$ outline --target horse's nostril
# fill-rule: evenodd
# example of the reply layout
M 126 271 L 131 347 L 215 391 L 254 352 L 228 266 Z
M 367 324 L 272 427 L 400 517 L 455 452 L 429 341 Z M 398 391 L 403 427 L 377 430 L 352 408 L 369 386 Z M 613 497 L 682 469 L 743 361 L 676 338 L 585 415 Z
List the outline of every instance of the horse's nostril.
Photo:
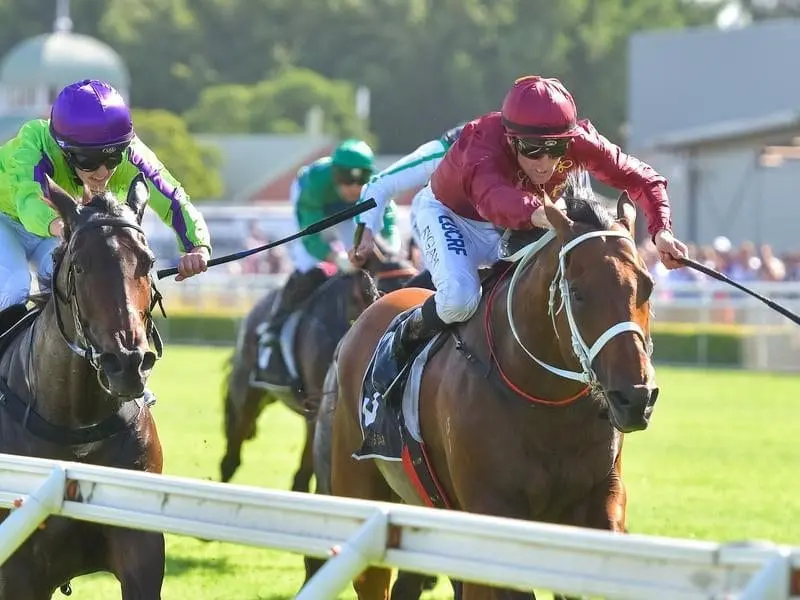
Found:
M 614 404 L 619 407 L 628 407 L 631 403 L 629 398 L 621 392 L 613 390 L 607 392 L 608 400 Z
M 154 367 L 156 360 L 156 355 L 153 351 L 148 351 L 144 353 L 141 365 L 140 370 L 144 372 L 150 371 Z
M 122 369 L 121 363 L 117 355 L 110 353 L 103 353 L 100 357 L 100 365 L 103 371 L 109 374 L 119 373 Z

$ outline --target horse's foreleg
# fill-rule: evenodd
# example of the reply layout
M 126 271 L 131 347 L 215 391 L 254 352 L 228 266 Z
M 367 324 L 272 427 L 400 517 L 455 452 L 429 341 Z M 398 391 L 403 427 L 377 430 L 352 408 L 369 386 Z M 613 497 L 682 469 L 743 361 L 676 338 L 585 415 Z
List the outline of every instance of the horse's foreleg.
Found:
M 391 589 L 391 600 L 419 600 L 424 591 L 433 589 L 437 582 L 437 578 L 433 576 L 403 571 L 399 571 L 396 579 Z
M 528 518 L 529 510 L 527 499 L 524 495 L 513 493 L 504 496 L 490 491 L 497 488 L 490 482 L 480 482 L 484 485 L 476 484 L 471 480 L 464 480 L 469 484 L 456 488 L 456 496 L 466 512 L 511 518 L 523 519 Z M 533 592 L 525 592 L 465 582 L 452 582 L 458 600 L 535 600 L 536 596 Z
M 612 471 L 606 479 L 595 487 L 582 503 L 577 506 L 567 524 L 622 533 L 626 533 L 626 492 L 621 474 L 621 455 L 619 455 Z M 586 597 L 580 597 L 555 594 L 553 600 L 581 600 Z
M 110 528 L 108 538 L 108 559 L 109 569 L 116 577 L 120 583 L 123 600 L 160 600 L 165 568 L 165 543 L 163 534 L 119 528 Z
M 50 600 L 52 592 L 46 588 L 46 583 L 40 570 L 31 566 L 35 563 L 18 560 L 13 555 L 3 566 L 0 570 L 0 600 Z
M 306 418 L 306 437 L 299 467 L 294 477 L 291 491 L 308 492 L 311 478 L 314 473 L 314 458 L 313 454 L 316 419 L 313 417 Z
M 225 403 L 225 415 L 226 451 L 220 463 L 221 482 L 229 482 L 241 463 L 241 449 L 245 440 L 252 439 L 255 435 L 257 419 L 266 404 L 264 391 L 257 388 L 248 387 L 245 399 L 241 406 L 237 406 L 229 390 Z
M 374 567 L 369 567 L 352 583 L 357 594 L 358 600 L 389 600 L 389 587 L 391 576 L 391 570 L 389 569 Z
M 577 505 L 566 518 L 565 524 L 610 531 L 617 533 L 626 533 L 626 512 L 627 500 L 625 487 L 621 475 L 621 465 L 619 459 L 612 471 L 602 482 L 595 486 L 582 502 Z

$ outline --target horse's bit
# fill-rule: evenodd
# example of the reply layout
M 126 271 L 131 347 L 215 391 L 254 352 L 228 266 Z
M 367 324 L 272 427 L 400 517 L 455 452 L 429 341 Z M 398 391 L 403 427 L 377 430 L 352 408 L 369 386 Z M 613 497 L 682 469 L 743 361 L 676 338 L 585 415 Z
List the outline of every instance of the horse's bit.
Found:
M 100 218 L 85 223 L 72 232 L 66 249 L 61 258 L 55 266 L 52 278 L 51 293 L 54 300 L 54 310 L 59 331 L 63 339 L 72 352 L 88 361 L 96 372 L 98 382 L 107 393 L 114 395 L 102 381 L 100 359 L 102 352 L 89 338 L 86 332 L 85 320 L 81 313 L 76 294 L 75 286 L 74 263 L 68 262 L 67 291 L 64 296 L 58 288 L 58 276 L 63 262 L 71 253 L 74 241 L 82 231 L 105 226 L 132 229 L 145 235 L 144 230 L 137 224 L 118 218 Z M 157 305 L 165 317 L 161 294 L 157 289 L 151 273 L 150 277 L 151 293 L 149 307 L 146 314 L 147 324 L 147 337 L 156 352 L 156 359 L 160 359 L 163 352 L 163 343 L 152 317 L 152 311 Z M 65 333 L 59 302 L 70 305 L 75 329 L 75 340 L 70 340 Z
M 555 238 L 555 231 L 550 229 L 538 240 L 526 248 L 512 277 L 507 294 L 507 312 L 510 328 L 516 341 L 531 359 L 550 372 L 560 377 L 593 385 L 598 381 L 592 366 L 593 360 L 608 342 L 619 334 L 630 331 L 640 336 L 649 354 L 652 350 L 652 342 L 637 323 L 631 321 L 621 322 L 608 328 L 590 347 L 582 338 L 573 313 L 568 280 L 566 278 L 566 259 L 568 252 L 583 242 L 598 237 L 620 237 L 635 245 L 632 238 L 625 232 L 608 230 L 587 232 L 571 240 L 560 249 L 558 268 L 549 287 L 549 311 L 557 337 L 558 329 L 555 322 L 555 315 L 565 308 L 571 334 L 573 351 L 584 371 L 578 372 L 557 368 L 542 361 L 532 354 L 522 342 L 515 326 L 512 308 L 513 291 L 524 268 L 548 242 Z M 561 305 L 555 310 L 555 294 L 557 289 L 561 292 Z

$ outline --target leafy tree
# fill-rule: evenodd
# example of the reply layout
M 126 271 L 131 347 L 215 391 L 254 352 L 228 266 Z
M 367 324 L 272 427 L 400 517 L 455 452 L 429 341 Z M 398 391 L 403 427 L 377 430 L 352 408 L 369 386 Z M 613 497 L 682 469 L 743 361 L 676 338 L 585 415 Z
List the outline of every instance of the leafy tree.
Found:
M 206 88 L 201 91 L 197 104 L 187 111 L 184 117 L 189 128 L 193 131 L 207 133 L 246 133 L 251 131 L 252 117 L 251 113 L 254 93 L 253 86 L 245 85 L 220 85 Z
M 304 131 L 307 112 L 315 105 L 323 110 L 325 132 L 338 136 L 366 136 L 363 125 L 355 115 L 354 91 L 352 85 L 344 81 L 332 81 L 310 70 L 301 68 L 287 68 L 273 79 L 265 80 L 252 86 L 236 85 L 213 86 L 203 91 L 197 104 L 186 112 L 185 118 L 192 130 L 197 132 L 260 133 L 294 133 Z
M 182 118 L 165 110 L 134 110 L 133 117 L 137 134 L 153 151 L 170 172 L 179 180 L 192 198 L 200 200 L 219 197 L 223 190 L 222 182 L 219 173 L 221 157 L 215 148 L 205 146 L 197 142 L 190 134 Z
M 368 0 L 78 0 L 72 0 L 76 31 L 97 35 L 120 52 L 132 72 L 132 103 L 141 108 L 164 108 L 186 116 L 192 128 L 213 131 L 295 131 L 303 128 L 305 111 L 316 103 L 324 108 L 329 132 L 355 135 L 362 126 L 352 113 L 352 89 L 361 84 L 370 87 L 373 105 L 369 128 L 375 131 L 384 152 L 404 152 L 455 123 L 498 108 L 507 87 L 519 75 L 537 73 L 560 77 L 575 95 L 582 114 L 591 118 L 602 132 L 621 143 L 625 112 L 628 37 L 636 31 L 711 24 L 725 0 Z M 0 47 L 52 28 L 53 6 L 44 0 L 0 0 Z M 800 0 L 736 0 L 758 18 L 792 15 Z M 305 70 L 324 76 L 324 84 Z

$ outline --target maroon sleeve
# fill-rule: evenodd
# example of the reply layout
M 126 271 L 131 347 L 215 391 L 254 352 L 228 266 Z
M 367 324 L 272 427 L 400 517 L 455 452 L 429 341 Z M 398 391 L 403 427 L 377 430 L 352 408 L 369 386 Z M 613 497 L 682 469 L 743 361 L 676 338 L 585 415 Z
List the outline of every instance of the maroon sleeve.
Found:
M 465 174 L 465 186 L 468 197 L 480 216 L 497 226 L 518 230 L 525 230 L 533 228 L 531 217 L 534 211 L 541 206 L 540 200 L 531 194 L 516 188 L 504 180 L 501 172 L 489 157 L 478 162 L 471 168 L 471 172 Z
M 644 209 L 647 219 L 649 232 L 652 236 L 661 229 L 671 230 L 671 212 L 666 189 L 667 183 L 665 178 L 644 162 L 623 152 L 619 147 L 597 132 L 589 121 L 581 121 L 581 127 L 584 133 L 573 140 L 573 145 L 575 158 L 584 165 L 586 169 L 600 181 L 617 189 L 627 191 L 635 202 Z

